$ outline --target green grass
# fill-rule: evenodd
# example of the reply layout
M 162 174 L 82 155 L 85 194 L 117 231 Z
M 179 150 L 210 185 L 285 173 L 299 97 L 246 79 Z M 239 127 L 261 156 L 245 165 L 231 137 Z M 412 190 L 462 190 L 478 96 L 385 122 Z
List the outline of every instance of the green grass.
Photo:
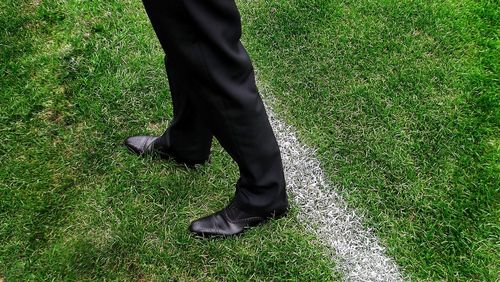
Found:
M 245 40 L 261 77 L 278 101 L 276 110 L 298 129 L 301 139 L 318 150 L 318 155 L 332 182 L 343 187 L 343 193 L 351 205 L 366 215 L 366 223 L 372 227 L 406 274 L 416 280 L 498 280 L 499 211 L 498 202 L 500 141 L 499 136 L 499 24 L 500 14 L 497 1 L 427 1 L 363 0 L 359 1 L 329 0 L 281 0 L 277 1 L 252 1 L 242 6 L 245 25 Z
M 172 114 L 161 51 L 139 1 L 6 1 L 0 3 L 0 192 L 0 275 L 10 280 L 169 280 L 338 280 L 340 276 L 324 250 L 292 216 L 261 227 L 238 239 L 202 241 L 190 237 L 186 230 L 190 221 L 224 206 L 232 196 L 238 169 L 216 143 L 211 165 L 192 171 L 158 160 L 136 158 L 119 145 L 127 135 L 162 132 Z M 244 25 L 244 40 L 261 78 L 277 98 L 276 111 L 297 129 L 302 140 L 318 150 L 318 155 L 331 181 L 342 186 L 349 203 L 361 212 L 407 275 L 415 280 L 498 280 L 498 235 L 499 133 L 498 76 L 500 63 L 498 26 L 499 10 L 497 1 L 293 0 L 239 1 Z
M 136 158 L 120 144 L 127 135 L 147 133 L 161 134 L 172 116 L 172 112 L 160 47 L 139 1 L 7 1 L 0 2 L 0 129 L 1 133 L 0 152 L 0 278 L 5 277 L 7 281 L 74 280 L 214 280 L 257 280 L 262 281 L 279 280 L 336 280 L 340 278 L 327 253 L 293 216 L 253 229 L 241 238 L 202 241 L 191 236 L 186 231 L 190 221 L 225 206 L 233 195 L 238 169 L 217 143 L 214 147 L 211 164 L 194 171 L 160 160 Z

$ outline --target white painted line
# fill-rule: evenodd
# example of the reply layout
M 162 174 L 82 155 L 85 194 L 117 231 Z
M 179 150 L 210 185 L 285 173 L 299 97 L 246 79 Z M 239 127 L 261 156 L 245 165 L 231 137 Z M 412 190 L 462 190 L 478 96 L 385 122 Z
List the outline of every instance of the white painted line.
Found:
M 354 210 L 350 208 L 337 191 L 336 187 L 330 184 L 321 168 L 320 163 L 315 157 L 315 151 L 299 142 L 293 128 L 278 119 L 271 108 L 273 101 L 271 95 L 262 95 L 265 99 L 266 109 L 281 150 L 288 192 L 292 201 L 300 208 L 299 217 L 300 221 L 304 223 L 307 229 L 318 237 L 330 250 L 333 258 L 344 275 L 344 279 L 348 281 L 402 281 L 403 277 L 394 261 L 384 254 L 384 250 L 379 241 L 370 231 L 363 227 L 362 220 Z M 259 82 L 259 89 L 262 94 L 266 94 L 266 88 Z

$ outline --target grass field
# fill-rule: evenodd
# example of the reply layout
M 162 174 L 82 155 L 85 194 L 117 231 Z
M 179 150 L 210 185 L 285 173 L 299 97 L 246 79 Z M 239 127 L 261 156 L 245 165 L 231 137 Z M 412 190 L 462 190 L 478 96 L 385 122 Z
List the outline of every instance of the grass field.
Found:
M 7 0 L 0 2 L 0 276 L 12 280 L 195 280 L 281 280 L 314 281 L 338 280 L 342 277 L 320 243 L 292 216 L 252 230 L 242 237 L 221 241 L 200 241 L 186 233 L 190 221 L 224 206 L 233 195 L 238 170 L 218 144 L 214 146 L 211 164 L 194 171 L 158 160 L 136 158 L 120 145 L 127 135 L 147 133 L 160 134 L 173 116 L 160 48 L 139 1 Z M 268 85 L 277 102 L 275 111 L 298 130 L 303 141 L 315 149 L 332 183 L 339 184 L 351 206 L 360 211 L 408 277 L 415 280 L 498 280 L 498 239 L 499 130 L 498 93 L 499 53 L 498 26 L 499 10 L 496 1 L 289 0 L 269 1 L 239 1 L 244 25 L 244 38 L 261 80 Z
M 195 171 L 157 160 L 140 159 L 130 154 L 121 144 L 127 135 L 146 133 L 160 134 L 167 125 L 172 113 L 160 48 L 139 1 L 51 1 L 9 1 L 0 3 L 2 33 L 0 125 L 2 133 L 0 175 L 0 275 L 11 281 L 37 280 L 165 280 L 169 279 L 188 280 L 279 280 L 296 278 L 304 281 L 318 279 L 332 280 L 338 277 L 333 264 L 315 238 L 307 234 L 293 216 L 252 231 L 242 238 L 223 241 L 201 241 L 190 236 L 187 231 L 190 221 L 225 206 L 232 196 L 237 175 L 237 168 L 219 146 L 215 146 L 211 164 Z
M 248 46 L 260 71 L 260 78 L 271 85 L 279 103 L 277 110 L 298 129 L 303 141 L 318 149 L 319 157 L 332 182 L 341 185 L 345 196 L 353 206 L 365 213 L 367 220 L 388 248 L 389 253 L 408 274 L 415 279 L 478 280 L 498 280 L 499 204 L 499 83 L 500 64 L 499 25 L 500 12 L 497 1 L 417 1 L 368 0 L 356 1 L 317 0 L 307 1 L 255 1 L 243 6 Z

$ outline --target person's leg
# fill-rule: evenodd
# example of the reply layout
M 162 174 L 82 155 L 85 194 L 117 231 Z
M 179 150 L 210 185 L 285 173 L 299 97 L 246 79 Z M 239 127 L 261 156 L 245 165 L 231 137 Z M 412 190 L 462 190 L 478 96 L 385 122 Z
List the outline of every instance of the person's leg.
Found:
M 283 170 L 279 148 L 277 143 L 255 83 L 253 68 L 247 53 L 240 41 L 241 31 L 240 15 L 233 0 L 167 0 L 161 1 L 143 0 L 150 18 L 157 16 L 160 20 L 153 24 L 163 46 L 167 53 L 168 60 L 176 60 L 176 68 L 172 70 L 182 76 L 184 87 L 192 102 L 207 122 L 211 131 L 225 149 L 238 164 L 240 172 L 235 199 L 227 210 L 192 223 L 191 230 L 195 232 L 221 234 L 234 234 L 275 212 L 282 213 L 288 206 Z M 228 214 L 232 223 L 246 223 L 228 228 Z M 215 232 L 207 231 L 207 226 L 215 227 Z
M 186 79 L 182 77 L 183 73 L 175 71 L 178 68 L 175 60 L 166 59 L 165 61 L 173 107 L 173 118 L 164 134 L 155 142 L 154 146 L 156 150 L 169 152 L 175 158 L 186 160 L 193 162 L 202 162 L 209 157 L 212 140 L 212 135 L 200 110 L 196 108 L 196 104 L 191 101 L 189 93 L 190 89 L 186 88 Z
M 201 69 L 199 77 L 201 89 L 199 99 L 214 109 L 211 114 L 214 134 L 229 153 L 239 165 L 241 176 L 238 183 L 237 204 L 243 209 L 250 211 L 269 211 L 283 206 L 286 202 L 285 182 L 279 148 L 257 89 L 252 65 L 249 56 L 240 41 L 241 33 L 240 16 L 234 0 L 222 0 L 200 1 L 183 0 L 183 4 L 189 21 L 197 35 L 195 48 Z
M 174 37 L 164 32 L 170 30 L 163 27 L 166 25 L 175 25 L 174 19 L 164 10 L 168 7 L 161 1 L 145 1 L 144 3 L 151 22 L 158 36 L 160 42 L 166 54 L 165 59 L 165 63 L 173 106 L 173 112 L 174 116 L 167 129 L 159 138 L 152 136 L 134 136 L 127 139 L 126 145 L 133 148 L 138 154 L 151 153 L 158 153 L 165 156 L 172 157 L 181 163 L 192 164 L 203 163 L 209 157 L 212 140 L 212 135 L 206 122 L 201 114 L 199 109 L 196 109 L 189 96 L 190 86 L 185 76 L 190 74 L 178 70 L 182 61 L 177 59 L 174 51 L 167 49 L 168 44 L 167 41 Z M 175 8 L 169 8 L 171 12 Z

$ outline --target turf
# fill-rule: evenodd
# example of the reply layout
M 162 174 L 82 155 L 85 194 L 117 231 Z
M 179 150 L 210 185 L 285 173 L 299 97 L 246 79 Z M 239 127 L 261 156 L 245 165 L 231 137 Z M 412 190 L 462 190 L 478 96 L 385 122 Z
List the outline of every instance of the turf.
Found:
M 232 196 L 238 171 L 236 166 L 218 144 L 214 145 L 211 164 L 193 171 L 162 160 L 137 158 L 120 145 L 126 136 L 134 134 L 161 134 L 173 117 L 161 50 L 139 1 L 7 1 L 0 2 L 0 132 L 0 280 L 14 281 L 69 280 L 210 281 L 337 280 L 341 278 L 326 251 L 303 227 L 294 215 L 251 230 L 242 237 L 225 240 L 200 240 L 189 235 L 186 229 L 190 221 L 225 206 Z
M 418 1 L 368 0 L 352 1 L 330 0 L 280 0 L 276 1 L 250 1 L 242 7 L 245 29 L 245 40 L 258 70 L 259 78 L 267 84 L 278 101 L 276 110 L 290 123 L 296 127 L 302 140 L 318 150 L 318 156 L 331 181 L 342 187 L 342 192 L 351 205 L 365 215 L 366 224 L 372 227 L 409 278 L 417 280 L 484 280 L 494 281 L 498 279 L 499 207 L 499 93 L 499 10 L 497 1 Z
M 341 278 L 324 250 L 292 216 L 261 227 L 240 238 L 223 241 L 198 241 L 185 232 L 189 221 L 224 206 L 233 194 L 238 169 L 216 143 L 211 164 L 193 172 L 160 160 L 134 158 L 120 144 L 128 134 L 159 133 L 168 125 L 172 111 L 159 48 L 139 1 L 4 1 L 0 3 L 0 179 L 0 275 L 10 280 L 276 280 L 335 280 Z M 496 1 L 293 0 L 239 1 L 244 25 L 244 40 L 261 78 L 277 99 L 275 111 L 298 129 L 301 139 L 316 149 L 331 182 L 343 186 L 342 192 L 351 205 L 365 215 L 367 225 L 371 226 L 408 277 L 417 280 L 498 280 L 498 260 L 499 115 L 498 94 L 499 53 L 498 30 L 499 9 Z

